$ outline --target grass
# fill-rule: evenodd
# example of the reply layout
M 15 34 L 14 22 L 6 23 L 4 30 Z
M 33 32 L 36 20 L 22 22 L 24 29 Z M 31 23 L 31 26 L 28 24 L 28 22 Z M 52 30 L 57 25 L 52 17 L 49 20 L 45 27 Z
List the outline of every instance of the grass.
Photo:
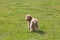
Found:
M 60 40 L 60 0 L 0 0 L 0 40 Z M 35 33 L 29 33 L 27 26 L 27 22 L 25 20 L 25 15 L 28 14 L 32 15 L 32 16 L 37 18 L 39 21 L 39 29 L 43 32 L 37 33 L 33 32 Z M 44 34 L 42 33 L 45 32 Z

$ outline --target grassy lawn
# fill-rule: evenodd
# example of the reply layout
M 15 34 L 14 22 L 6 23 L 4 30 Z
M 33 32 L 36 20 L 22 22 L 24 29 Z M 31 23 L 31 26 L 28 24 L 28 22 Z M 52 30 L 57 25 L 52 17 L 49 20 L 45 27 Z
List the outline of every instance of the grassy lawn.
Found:
M 0 40 L 60 40 L 60 0 L 0 0 Z M 27 22 L 25 20 L 25 15 L 28 14 L 32 15 L 32 16 L 37 18 L 39 21 L 39 29 L 42 31 L 39 33 L 34 33 L 36 32 L 32 33 L 29 33 L 27 26 Z

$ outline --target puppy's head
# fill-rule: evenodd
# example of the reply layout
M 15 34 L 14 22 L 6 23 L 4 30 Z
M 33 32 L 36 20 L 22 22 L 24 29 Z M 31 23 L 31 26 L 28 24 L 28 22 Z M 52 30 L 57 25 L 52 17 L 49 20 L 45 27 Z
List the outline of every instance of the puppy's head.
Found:
M 25 20 L 30 21 L 31 21 L 32 17 L 31 15 L 26 15 Z

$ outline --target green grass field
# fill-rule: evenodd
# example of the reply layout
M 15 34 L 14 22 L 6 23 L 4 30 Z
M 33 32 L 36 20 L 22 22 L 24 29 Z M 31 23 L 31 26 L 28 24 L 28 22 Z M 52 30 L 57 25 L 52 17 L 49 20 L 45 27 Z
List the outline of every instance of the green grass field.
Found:
M 60 0 L 0 0 L 0 40 L 60 40 Z M 34 33 L 29 33 L 29 31 L 27 27 L 27 23 L 25 19 L 25 15 L 28 14 L 32 15 L 32 16 L 37 18 L 39 21 L 39 30 L 41 30 L 41 32 L 40 33 L 32 32 Z

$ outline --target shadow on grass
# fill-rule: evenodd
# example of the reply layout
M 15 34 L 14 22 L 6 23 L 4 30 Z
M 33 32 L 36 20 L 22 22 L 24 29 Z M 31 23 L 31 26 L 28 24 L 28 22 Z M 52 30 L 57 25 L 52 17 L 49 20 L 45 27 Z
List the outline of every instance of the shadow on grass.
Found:
M 40 29 L 37 33 L 41 34 L 42 35 L 46 34 L 47 33 L 41 30 Z
M 37 31 L 39 32 L 34 31 L 30 33 L 35 33 L 35 32 L 40 34 L 43 35 L 47 33 L 41 30 Z M 29 33 L 31 32 L 26 32 Z

